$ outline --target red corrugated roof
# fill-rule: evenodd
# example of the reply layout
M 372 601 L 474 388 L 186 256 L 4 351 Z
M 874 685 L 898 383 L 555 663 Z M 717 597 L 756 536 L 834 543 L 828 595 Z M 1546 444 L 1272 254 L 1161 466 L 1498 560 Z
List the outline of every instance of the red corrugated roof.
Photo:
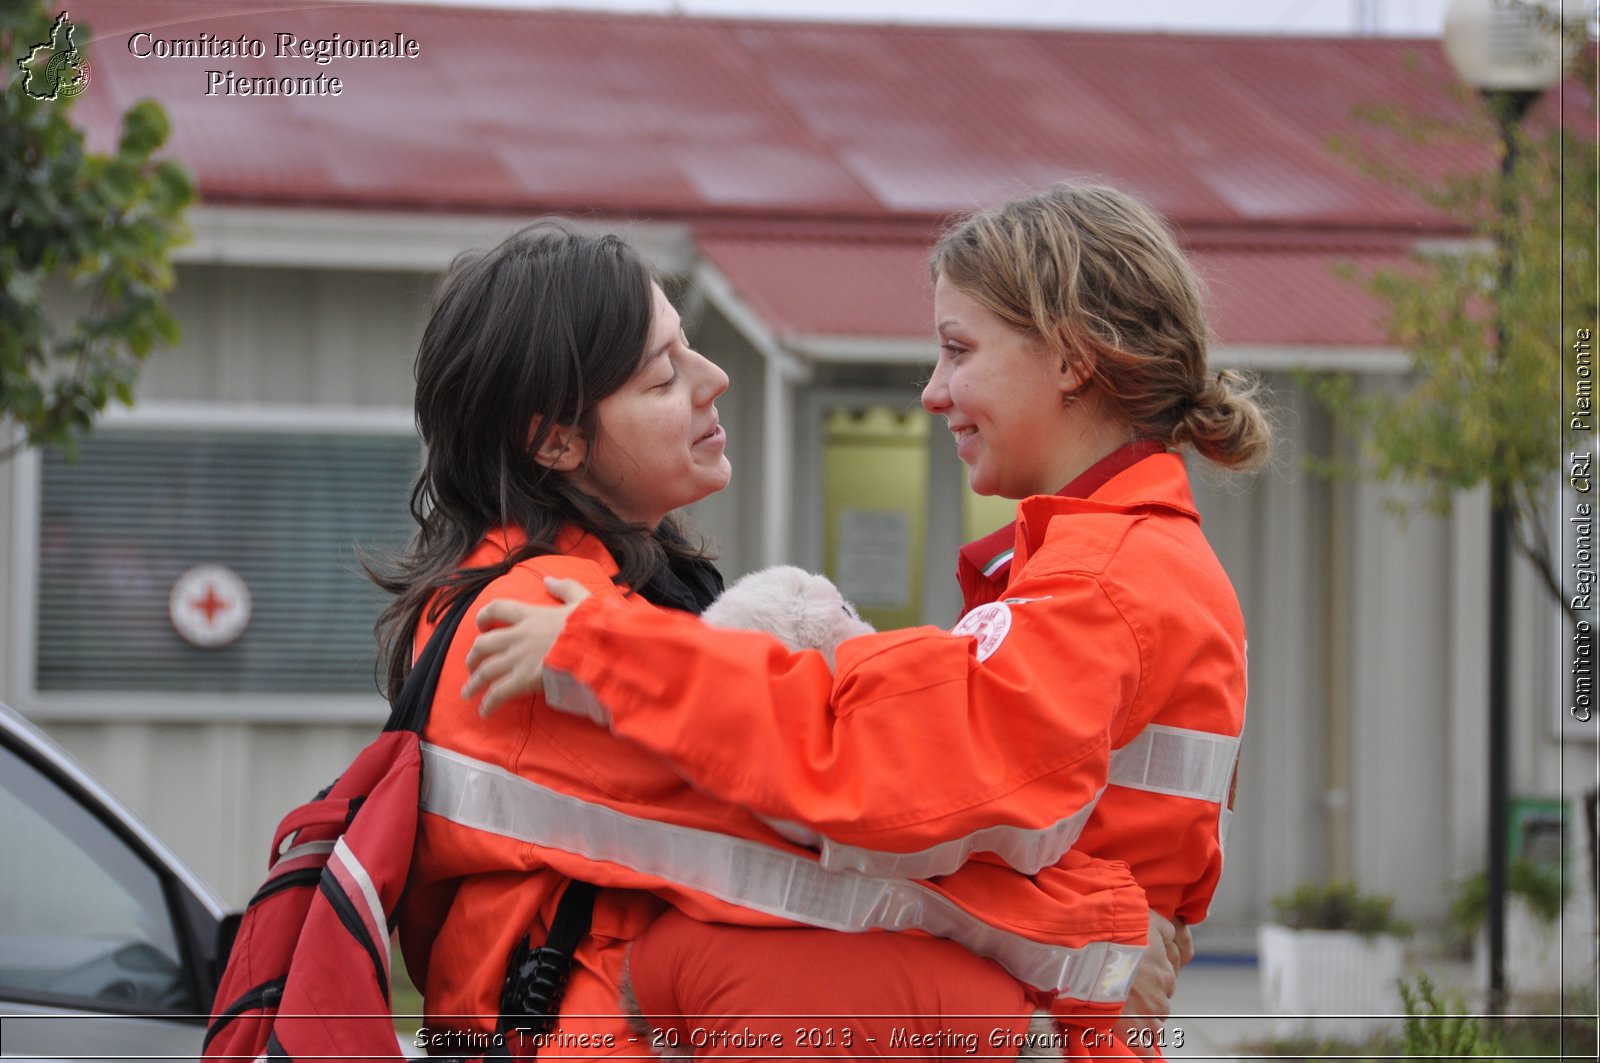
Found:
M 1292 39 L 723 20 L 377 4 L 246 5 L 219 12 L 216 0 L 79 0 L 69 10 L 93 26 L 92 83 L 77 107 L 109 139 L 116 115 L 139 95 L 159 98 L 173 119 L 172 149 L 196 171 L 207 200 L 483 210 L 584 209 L 638 214 L 935 215 L 973 207 L 1069 174 L 1101 174 L 1184 222 L 1414 225 L 1419 205 L 1335 160 L 1325 144 L 1363 100 L 1436 108 L 1451 79 L 1436 42 L 1385 38 Z M 338 59 L 325 66 L 270 54 L 279 31 L 310 38 L 412 36 L 422 49 L 416 60 Z M 234 70 L 240 77 L 333 74 L 345 82 L 342 96 L 285 99 L 206 96 L 207 69 Z M 127 43 L 138 30 L 160 37 L 247 36 L 267 44 L 266 59 L 136 58 Z
M 1328 271 L 1330 240 L 1394 243 L 1392 237 L 1454 230 L 1405 194 L 1365 177 L 1328 150 L 1329 136 L 1355 131 L 1350 113 L 1364 101 L 1448 111 L 1451 78 L 1436 41 L 1377 38 L 1257 38 L 786 22 L 367 4 L 230 7 L 200 0 L 73 0 L 71 16 L 92 26 L 92 83 L 74 106 L 102 147 L 114 138 L 117 115 L 141 95 L 160 99 L 172 119 L 171 150 L 195 172 L 207 202 L 441 211 L 570 212 L 634 218 L 682 218 L 696 225 L 702 247 L 780 332 L 925 335 L 924 249 L 940 218 L 1066 176 L 1097 176 L 1140 195 L 1178 223 L 1218 287 L 1218 333 L 1237 342 L 1376 343 L 1369 303 Z M 310 38 L 414 37 L 422 52 L 417 60 L 337 59 L 327 65 L 271 55 L 279 31 Z M 241 77 L 336 75 L 345 83 L 340 97 L 250 98 L 205 95 L 209 69 L 232 70 Z M 140 30 L 161 38 L 260 39 L 267 58 L 136 58 L 128 43 Z M 728 224 L 826 227 L 827 241 L 810 234 L 727 235 Z M 1274 250 L 1208 250 L 1207 241 L 1230 232 L 1276 243 Z M 888 242 L 850 227 L 899 230 Z M 1420 158 L 1430 168 L 1449 161 L 1437 154 Z
M 695 241 L 702 254 L 728 276 L 741 295 L 777 336 L 826 335 L 889 337 L 932 336 L 932 285 L 927 274 L 930 239 L 907 241 L 828 239 L 762 236 L 701 236 Z
M 723 272 L 777 336 L 828 335 L 905 338 L 927 336 L 932 357 L 932 287 L 928 273 L 929 241 L 859 241 L 759 235 L 746 237 L 719 235 L 696 239 L 702 254 Z M 1382 306 L 1345 273 L 1363 276 L 1378 268 L 1393 268 L 1406 261 L 1404 250 L 1394 244 L 1359 247 L 1288 246 L 1210 247 L 1190 250 L 1209 291 L 1213 332 L 1218 343 L 1302 346 L 1383 346 Z
M 1386 345 L 1383 305 L 1366 291 L 1359 280 L 1375 270 L 1398 268 L 1408 260 L 1399 248 L 1259 248 L 1201 249 L 1191 255 L 1208 288 L 1211 310 L 1209 318 L 1216 341 L 1225 344 L 1356 347 Z

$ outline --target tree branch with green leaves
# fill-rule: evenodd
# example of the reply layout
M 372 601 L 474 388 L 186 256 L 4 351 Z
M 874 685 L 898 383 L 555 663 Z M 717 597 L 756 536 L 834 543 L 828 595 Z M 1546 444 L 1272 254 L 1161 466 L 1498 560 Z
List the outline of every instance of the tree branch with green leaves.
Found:
M 0 103 L 0 211 L 8 233 L 0 249 L 0 461 L 31 445 L 58 445 L 70 450 L 112 399 L 131 405 L 138 371 L 157 343 L 176 344 L 180 330 L 164 299 L 174 282 L 170 251 L 189 238 L 183 215 L 195 196 L 193 181 L 177 162 L 155 157 L 170 133 L 165 113 L 155 101 L 139 100 L 123 115 L 119 140 L 112 154 L 89 152 L 83 130 L 70 119 L 73 97 L 88 87 L 80 77 L 70 92 L 41 90 L 46 71 L 58 88 L 62 30 L 36 0 L 0 5 L 0 52 L 10 67 Z M 88 27 L 78 24 L 70 48 L 86 52 Z M 55 50 L 38 46 L 55 41 Z
M 1502 175 L 1503 158 L 1486 149 L 1501 142 L 1501 119 L 1466 87 L 1455 88 L 1459 106 L 1446 113 L 1414 113 L 1395 106 L 1367 106 L 1354 115 L 1362 133 L 1335 139 L 1331 149 L 1376 179 L 1403 189 L 1461 226 L 1463 238 L 1412 255 L 1405 267 L 1344 274 L 1371 291 L 1385 308 L 1389 340 L 1410 355 L 1411 369 L 1397 389 L 1363 389 L 1349 374 L 1309 378 L 1311 388 L 1359 443 L 1358 471 L 1380 482 L 1404 484 L 1418 490 L 1422 509 L 1446 512 L 1459 492 L 1484 487 L 1513 514 L 1516 550 L 1530 562 L 1545 589 L 1571 614 L 1558 562 L 1551 555 L 1550 506 L 1568 453 L 1577 441 L 1561 416 L 1563 374 L 1577 330 L 1596 326 L 1596 146 L 1595 51 L 1585 38 L 1555 106 L 1538 110 L 1526 123 L 1506 123 L 1514 148 L 1509 173 Z M 1478 167 L 1429 173 L 1422 160 L 1475 158 Z M 1569 31 L 1586 35 L 1586 24 Z

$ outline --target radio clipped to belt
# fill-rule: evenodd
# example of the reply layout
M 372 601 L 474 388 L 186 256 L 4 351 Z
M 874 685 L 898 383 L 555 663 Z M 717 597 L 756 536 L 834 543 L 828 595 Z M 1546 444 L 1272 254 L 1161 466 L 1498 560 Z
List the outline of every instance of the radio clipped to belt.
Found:
M 501 996 L 499 1030 L 501 1043 L 510 1046 L 515 1032 L 522 1035 L 514 1039 L 522 1046 L 534 1046 L 523 1055 L 536 1055 L 539 1035 L 547 1033 L 554 1024 L 577 945 L 589 931 L 597 887 L 589 882 L 570 881 L 558 904 L 547 939 L 543 945 L 532 948 L 530 936 L 524 935 L 509 958 Z

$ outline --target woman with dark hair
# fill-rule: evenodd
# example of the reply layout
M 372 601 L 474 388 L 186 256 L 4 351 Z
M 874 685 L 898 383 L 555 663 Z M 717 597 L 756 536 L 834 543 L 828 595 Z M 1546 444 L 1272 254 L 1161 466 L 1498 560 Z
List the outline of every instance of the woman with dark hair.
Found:
M 833 867 L 762 818 L 697 791 L 664 762 L 587 721 L 527 699 L 527 711 L 482 716 L 463 690 L 471 630 L 452 642 L 424 738 L 424 788 L 416 856 L 399 933 L 407 965 L 423 991 L 432 1044 L 479 1047 L 495 1030 L 508 958 L 524 937 L 534 949 L 545 943 L 571 881 L 597 885 L 589 931 L 577 945 L 558 1020 L 541 1043 L 564 1055 L 641 1055 L 647 1042 L 625 1024 L 621 999 L 628 946 L 667 909 L 696 921 L 758 929 L 770 979 L 767 1016 L 725 1015 L 685 1032 L 679 1047 L 726 1058 L 797 1054 L 875 1056 L 958 1036 L 974 1055 L 1015 1058 L 1035 1004 L 1057 996 L 1090 1013 L 1115 1014 L 1145 940 L 1146 909 L 1126 870 L 1076 857 L 1035 876 L 976 860 L 935 881 L 921 864 L 894 872 Z M 670 514 L 724 487 L 731 474 L 715 403 L 728 377 L 689 346 L 675 312 L 639 256 L 619 240 L 547 222 L 519 232 L 491 251 L 462 256 L 442 282 L 416 358 L 416 412 L 427 455 L 410 503 L 419 528 L 410 549 L 377 578 L 398 597 L 381 619 L 390 691 L 397 689 L 441 611 L 464 594 L 551 602 L 544 580 L 567 578 L 620 612 L 699 613 L 722 586 L 704 551 L 691 545 Z M 1066 780 L 1065 799 L 1088 801 L 1094 783 Z M 1079 756 L 1091 762 L 1105 753 L 1090 740 Z
M 1251 468 L 1266 460 L 1271 427 L 1244 377 L 1209 369 L 1202 286 L 1169 227 L 1152 209 L 1111 188 L 1062 184 L 964 218 L 939 240 L 931 260 L 939 357 L 921 398 L 928 413 L 945 418 L 974 492 L 1020 500 L 1015 523 L 964 549 L 958 568 L 968 612 L 950 633 L 924 628 L 857 637 L 838 648 L 836 677 L 811 653 L 781 652 L 758 638 L 586 604 L 581 588 L 555 585 L 564 609 L 492 601 L 478 612 L 479 636 L 468 693 L 483 693 L 484 710 L 539 688 L 553 705 L 606 723 L 618 735 L 669 760 L 700 789 L 806 832 L 825 854 L 849 853 L 852 866 L 928 869 L 932 854 L 993 858 L 1029 874 L 1074 851 L 1129 864 L 1155 914 L 1190 925 L 1204 919 L 1219 878 L 1245 706 L 1245 630 L 1235 592 L 1200 528 L 1181 448 L 1228 468 Z M 682 933 L 683 920 L 668 915 L 640 943 L 657 969 L 694 971 L 736 931 L 716 927 Z M 1159 1048 L 1159 1025 L 1126 1023 L 1122 1052 Z M 1077 805 L 1062 786 L 1087 778 L 1105 791 Z M 1074 1054 L 1106 1055 L 1106 1040 L 1074 1035 Z M 1095 735 L 1108 760 L 1081 757 Z M 668 997 L 639 995 L 649 1015 Z M 615 667 L 595 663 L 627 649 Z
M 672 457 L 682 469 L 639 467 L 633 475 L 614 475 L 623 506 L 609 507 L 593 488 L 611 478 L 611 457 L 665 461 L 667 453 L 625 452 L 626 438 L 593 455 L 587 443 L 597 436 L 602 404 L 643 370 L 642 353 L 655 362 L 664 386 L 675 372 L 668 347 L 683 336 L 667 336 L 659 350 L 645 350 L 661 295 L 645 263 L 615 235 L 589 239 L 551 223 L 519 231 L 490 253 L 467 253 L 456 260 L 438 294 L 417 355 L 416 417 L 427 447 L 426 468 L 414 485 L 409 508 L 419 527 L 411 552 L 377 582 L 397 596 L 379 620 L 387 652 L 387 691 L 394 696 L 411 666 L 411 645 L 423 607 L 446 587 L 431 613 L 440 613 L 461 590 L 477 590 L 527 557 L 560 552 L 556 542 L 571 524 L 592 531 L 617 561 L 619 583 L 642 587 L 654 578 L 662 594 L 686 602 L 693 592 L 708 602 L 721 588 L 721 579 L 701 549 L 691 547 L 667 512 L 724 488 L 731 474 L 711 400 L 727 387 L 726 374 L 696 354 L 691 361 L 698 393 L 680 388 L 672 413 L 683 418 L 699 405 L 705 436 Z M 520 527 L 527 540 L 490 564 L 458 577 L 456 569 L 490 529 Z M 612 421 L 625 425 L 627 396 L 611 398 Z M 623 509 L 667 507 L 629 520 Z M 666 493 L 660 498 L 638 498 L 641 484 Z

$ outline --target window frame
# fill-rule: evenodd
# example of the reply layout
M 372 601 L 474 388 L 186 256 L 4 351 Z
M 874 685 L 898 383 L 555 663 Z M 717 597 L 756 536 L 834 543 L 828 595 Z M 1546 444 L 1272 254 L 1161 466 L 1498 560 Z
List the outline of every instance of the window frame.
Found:
M 14 588 L 9 609 L 10 644 L 8 654 L 14 677 L 10 697 L 14 708 L 34 720 L 76 721 L 83 720 L 188 722 L 289 723 L 337 723 L 382 721 L 389 707 L 374 687 L 371 694 L 156 692 L 39 691 L 37 684 L 39 569 L 42 505 L 41 457 L 34 447 L 14 457 L 11 530 Z M 145 402 L 130 410 L 108 410 L 99 421 L 100 427 L 137 431 L 179 430 L 254 433 L 417 436 L 410 408 L 333 406 Z
M 196 1025 L 202 1032 L 213 1004 L 220 967 L 219 958 L 231 942 L 223 928 L 227 919 L 222 901 L 158 840 L 147 836 L 125 808 L 104 792 L 73 763 L 63 759 L 63 754 L 35 745 L 26 732 L 0 726 L 0 745 L 110 832 L 139 861 L 154 872 L 161 887 L 163 905 L 175 935 L 185 973 L 201 1007 L 200 1015 L 173 1011 L 151 1012 L 145 1005 L 0 986 L 0 999 L 15 1005 L 88 1011 L 112 1017 L 150 1018 Z
M 6 742 L 0 748 L 17 759 L 68 804 L 77 808 L 125 849 L 125 853 L 152 876 L 162 914 L 171 933 L 186 987 L 197 1005 L 215 994 L 200 974 L 200 946 L 186 906 L 179 895 L 182 888 L 165 865 L 157 859 L 119 822 L 105 813 L 85 792 L 51 770 L 52 765 L 32 756 L 25 747 L 14 749 Z M 155 1010 L 149 1001 L 125 1001 L 110 997 L 87 996 L 66 992 L 32 989 L 0 982 L 0 998 L 25 1004 L 116 1014 L 188 1019 L 192 1017 L 190 1007 Z M 121 886 L 124 880 L 89 850 L 77 845 L 87 858 L 95 861 Z M 58 834 L 67 835 L 55 818 L 40 815 L 44 823 Z

